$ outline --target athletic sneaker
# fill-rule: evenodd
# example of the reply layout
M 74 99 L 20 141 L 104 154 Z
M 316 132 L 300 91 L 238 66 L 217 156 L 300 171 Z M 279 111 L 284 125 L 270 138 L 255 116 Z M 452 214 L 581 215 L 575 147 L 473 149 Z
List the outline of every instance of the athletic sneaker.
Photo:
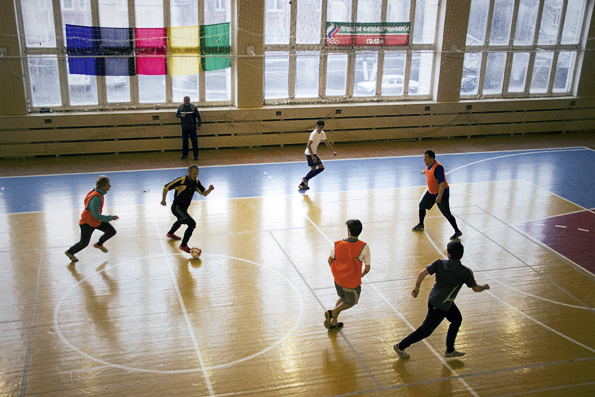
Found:
M 174 234 L 168 232 L 168 233 L 165 235 L 169 238 L 173 240 L 180 240 L 182 239 L 178 236 Z
M 98 243 L 95 243 L 94 246 L 94 248 L 96 248 L 102 251 L 102 252 L 107 253 L 108 251 L 108 249 L 103 246 L 98 245 Z
M 424 225 L 421 223 L 420 223 L 411 229 L 413 230 L 411 231 L 424 231 Z
M 338 322 L 335 326 L 331 325 L 329 328 L 329 331 L 338 331 L 342 329 L 344 325 L 343 322 Z
M 188 246 L 184 246 L 180 245 L 179 248 L 183 251 L 189 253 L 190 253 L 190 248 Z
M 65 254 L 71 261 L 72 262 L 78 262 L 78 258 L 73 254 L 69 253 L 68 249 L 66 252 L 65 250 Z
M 445 357 L 451 358 L 452 357 L 461 357 L 465 355 L 467 353 L 463 352 L 460 352 L 455 350 L 452 352 L 445 352 Z
M 306 188 L 306 189 L 310 188 L 308 186 L 308 181 L 305 177 L 303 178 L 302 179 L 302 183 Z
M 393 347 L 395 351 L 398 355 L 400 358 L 405 359 L 409 358 L 410 356 L 408 353 L 403 350 L 399 349 L 398 344 L 398 343 L 393 346 Z
M 450 240 L 458 240 L 461 235 L 462 237 L 462 232 L 460 231 L 458 231 L 454 233 L 450 238 Z

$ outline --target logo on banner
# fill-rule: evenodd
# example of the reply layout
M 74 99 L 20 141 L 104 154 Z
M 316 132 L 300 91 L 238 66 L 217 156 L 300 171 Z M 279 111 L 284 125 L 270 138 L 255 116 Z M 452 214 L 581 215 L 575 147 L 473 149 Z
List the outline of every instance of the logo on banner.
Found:
M 339 40 L 335 36 L 340 33 L 340 28 L 334 23 L 330 23 L 326 31 L 326 44 L 329 45 L 334 45 L 339 44 Z

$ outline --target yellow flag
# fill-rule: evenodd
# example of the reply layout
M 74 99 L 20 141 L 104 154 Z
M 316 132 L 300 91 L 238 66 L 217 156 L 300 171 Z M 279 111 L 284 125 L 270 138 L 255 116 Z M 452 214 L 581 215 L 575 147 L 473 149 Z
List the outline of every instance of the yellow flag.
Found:
M 168 69 L 170 75 L 183 75 L 196 74 L 200 72 L 200 53 L 199 26 L 193 26 L 191 27 L 168 27 Z

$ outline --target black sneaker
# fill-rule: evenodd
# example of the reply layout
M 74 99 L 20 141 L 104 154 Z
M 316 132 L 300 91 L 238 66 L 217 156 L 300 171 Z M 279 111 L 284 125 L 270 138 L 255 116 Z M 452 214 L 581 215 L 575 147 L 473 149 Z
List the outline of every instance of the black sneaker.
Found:
M 411 229 L 413 230 L 411 231 L 424 231 L 424 225 L 420 223 Z
M 182 160 L 187 159 L 187 156 L 183 155 L 181 157 Z
M 454 233 L 450 238 L 450 240 L 459 240 L 459 237 L 462 236 L 462 232 L 460 231 L 458 231 Z
M 199 158 L 200 157 L 196 156 L 192 159 L 196 161 L 197 160 L 199 160 Z

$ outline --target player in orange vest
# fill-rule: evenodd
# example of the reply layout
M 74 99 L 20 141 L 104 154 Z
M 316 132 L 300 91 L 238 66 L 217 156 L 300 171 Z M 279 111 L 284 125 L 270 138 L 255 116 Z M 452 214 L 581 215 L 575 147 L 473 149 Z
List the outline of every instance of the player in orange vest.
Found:
M 435 153 L 431 150 L 427 150 L 424 154 L 424 162 L 427 166 L 421 173 L 426 175 L 428 189 L 419 204 L 419 224 L 412 228 L 412 231 L 424 231 L 424 220 L 427 210 L 431 209 L 435 203 L 454 229 L 455 233 L 449 238 L 452 240 L 458 240 L 462 233 L 458 228 L 456 220 L 450 211 L 449 202 L 450 189 L 445 177 L 445 172 L 443 166 L 435 160 Z
M 78 258 L 74 254 L 88 246 L 92 233 L 97 229 L 105 232 L 93 246 L 105 253 L 109 252 L 103 245 L 106 241 L 115 235 L 116 231 L 113 226 L 109 224 L 110 221 L 120 219 L 115 215 L 101 215 L 104 203 L 104 195 L 110 190 L 111 186 L 109 177 L 102 175 L 97 178 L 96 188 L 90 191 L 86 196 L 84 200 L 84 208 L 79 223 L 81 231 L 80 241 L 68 249 L 64 254 L 73 262 L 77 262 Z
M 361 290 L 361 278 L 370 271 L 370 251 L 368 245 L 364 242 L 357 239 L 362 230 L 362 225 L 360 221 L 356 219 L 351 219 L 346 222 L 348 230 L 348 238 L 336 241 L 328 259 L 329 264 L 334 277 L 335 285 L 339 298 L 334 309 L 325 312 L 325 327 L 330 330 L 338 330 L 343 327 L 343 323 L 337 321 L 339 315 L 342 311 L 350 308 L 358 303 Z M 362 274 L 362 263 L 365 267 Z

